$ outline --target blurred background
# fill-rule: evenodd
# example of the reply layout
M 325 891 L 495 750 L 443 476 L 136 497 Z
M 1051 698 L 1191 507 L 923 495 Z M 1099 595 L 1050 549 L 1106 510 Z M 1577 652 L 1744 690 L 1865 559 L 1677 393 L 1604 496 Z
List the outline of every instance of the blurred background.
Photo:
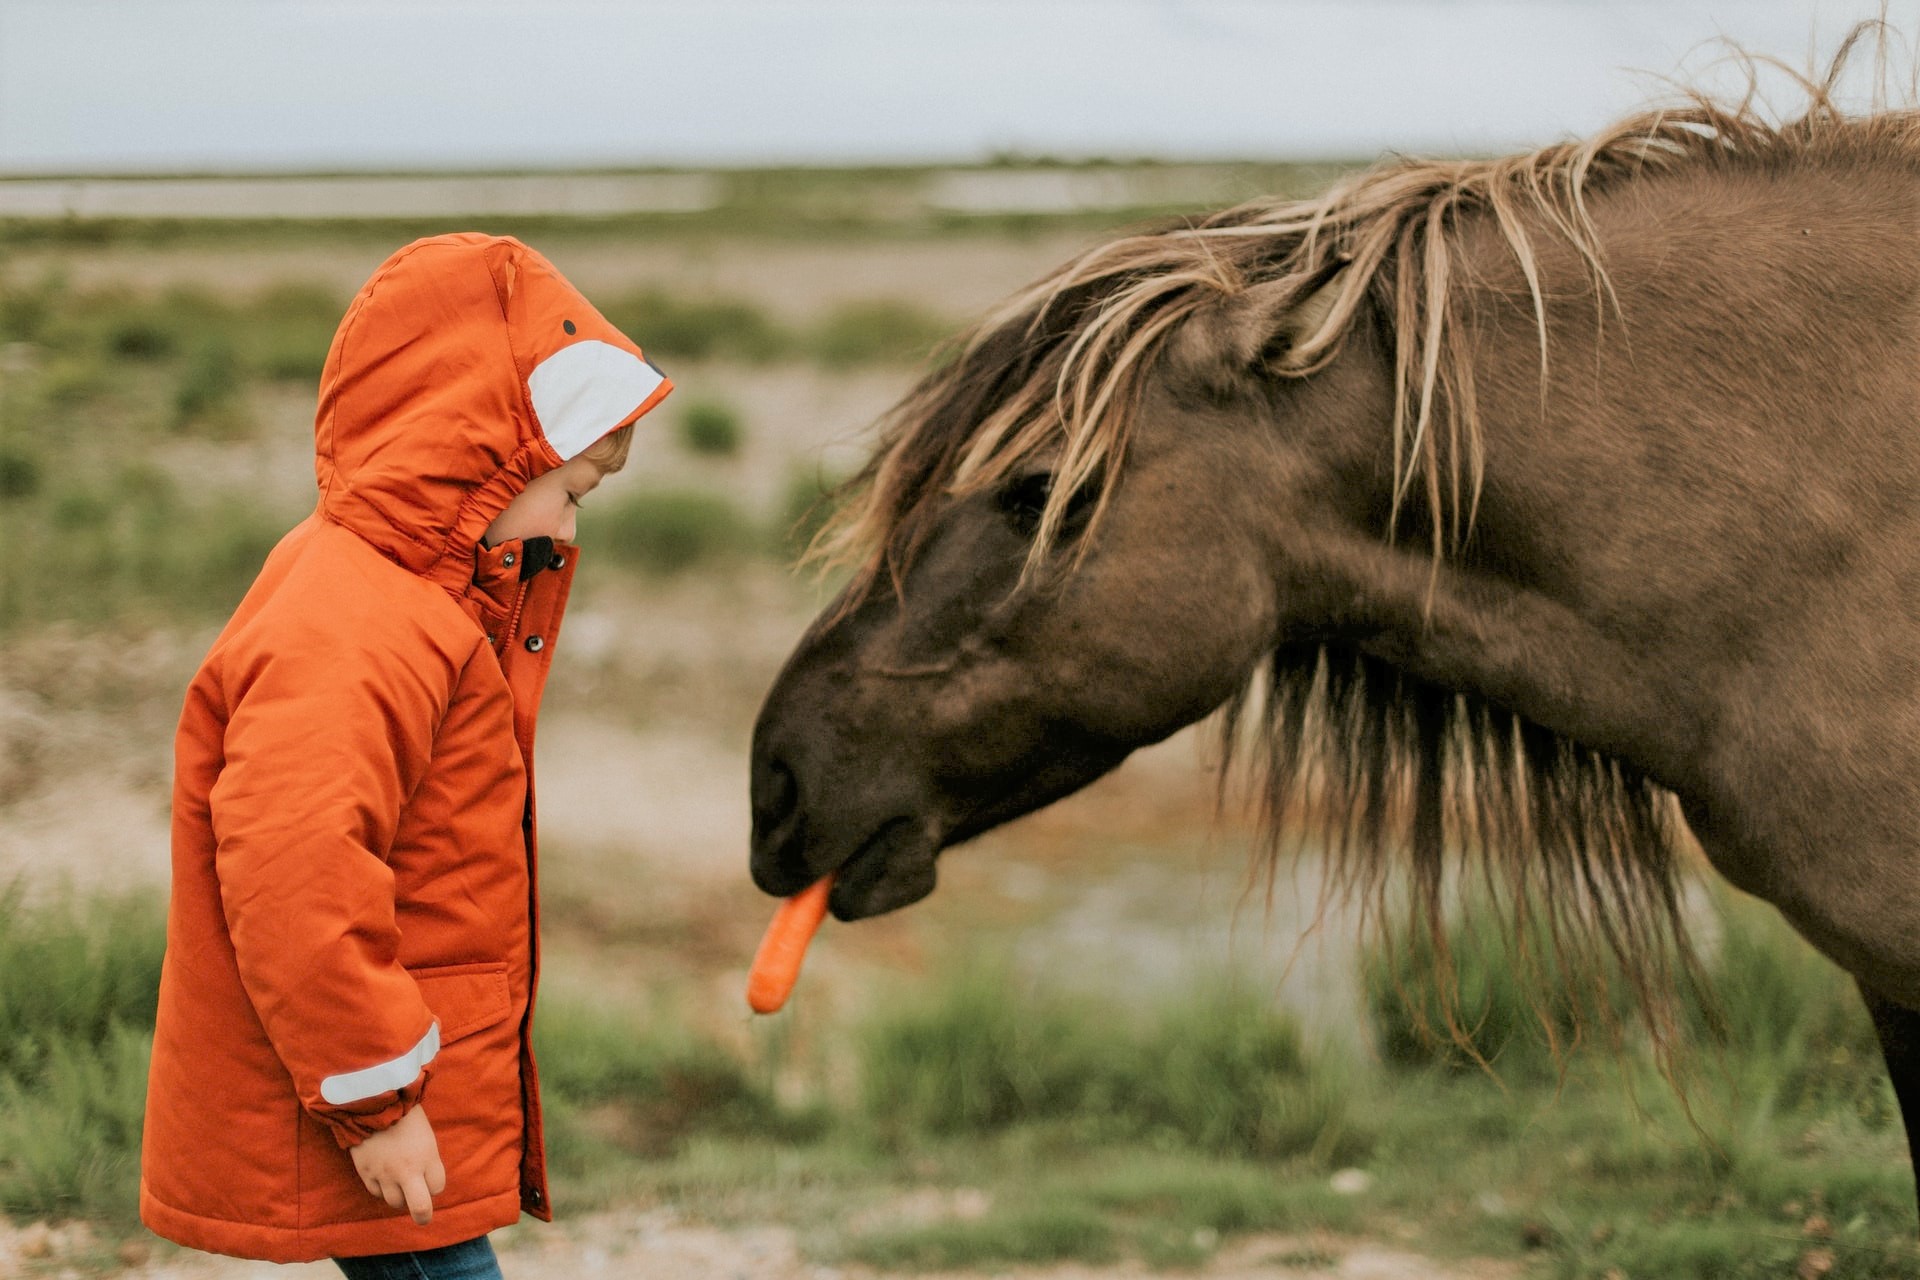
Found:
M 1914 1276 L 1912 1185 L 1896 1111 L 1851 988 L 1771 918 L 1702 876 L 1695 909 L 1718 1005 L 1688 1004 L 1691 1053 L 1664 1072 L 1629 1029 L 1557 1057 L 1548 1043 L 1613 1025 L 1601 997 L 1516 986 L 1504 937 L 1463 923 L 1456 936 L 1467 1044 L 1433 1037 L 1427 956 L 1360 946 L 1350 912 L 1317 913 L 1314 850 L 1263 875 L 1235 792 L 1218 801 L 1206 734 L 1184 733 L 1072 799 L 945 856 L 935 896 L 890 918 L 824 930 L 790 1011 L 752 1023 L 741 991 L 770 904 L 746 880 L 746 748 L 759 696 L 833 584 L 792 568 L 794 556 L 936 345 L 1013 289 L 1124 228 L 1268 194 L 1304 195 L 1391 154 L 1488 155 L 1589 132 L 1684 83 L 1731 87 L 1723 40 L 1803 70 L 1823 63 L 1873 3 L 1547 0 L 723 0 L 624 4 L 293 0 L 0 0 L 0 1213 L 0 1275 L 267 1276 L 170 1249 L 134 1222 L 135 1160 L 165 903 L 171 733 L 186 681 L 273 542 L 311 508 L 313 390 L 337 318 L 377 263 L 413 237 L 463 228 L 518 235 L 546 254 L 679 384 L 581 518 L 582 565 L 541 723 L 546 961 L 538 1028 L 561 1221 L 500 1232 L 509 1275 L 856 1276 L 912 1271 L 1089 1277 L 1175 1270 L 1225 1276 Z M 1894 84 L 1906 86 L 1920 13 L 1892 8 Z M 1780 113 L 1800 102 L 1784 75 L 1768 82 Z

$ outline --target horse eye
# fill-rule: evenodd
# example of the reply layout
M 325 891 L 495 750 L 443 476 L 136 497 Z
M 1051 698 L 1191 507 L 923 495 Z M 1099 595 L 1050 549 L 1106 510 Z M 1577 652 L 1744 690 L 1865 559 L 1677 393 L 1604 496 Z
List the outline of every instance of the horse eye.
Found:
M 1052 477 L 1050 473 L 1041 472 L 1018 477 L 1000 489 L 996 496 L 996 505 L 1023 537 L 1030 537 L 1036 533 L 1051 491 Z
M 1047 472 L 1037 472 L 1017 477 L 1002 487 L 995 496 L 996 506 L 1022 537 L 1031 538 L 1036 534 L 1052 491 L 1053 475 Z M 1061 528 L 1062 535 L 1071 536 L 1080 530 L 1097 497 L 1098 485 L 1091 482 L 1078 488 L 1069 500 Z

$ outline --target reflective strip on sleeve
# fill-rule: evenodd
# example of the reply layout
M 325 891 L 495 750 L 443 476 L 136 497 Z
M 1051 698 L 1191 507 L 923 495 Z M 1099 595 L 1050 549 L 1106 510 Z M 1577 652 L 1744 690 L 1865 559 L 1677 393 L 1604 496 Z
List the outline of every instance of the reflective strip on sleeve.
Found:
M 541 430 L 562 460 L 570 460 L 630 417 L 662 386 L 665 377 L 649 362 L 620 347 L 597 340 L 583 340 L 564 347 L 539 363 L 528 377 L 528 389 Z
M 360 1070 L 326 1077 L 321 1084 L 321 1098 L 331 1105 L 343 1105 L 365 1100 L 386 1092 L 400 1089 L 412 1082 L 424 1065 L 432 1060 L 440 1047 L 438 1021 L 434 1022 L 423 1038 L 409 1051 L 394 1059 Z

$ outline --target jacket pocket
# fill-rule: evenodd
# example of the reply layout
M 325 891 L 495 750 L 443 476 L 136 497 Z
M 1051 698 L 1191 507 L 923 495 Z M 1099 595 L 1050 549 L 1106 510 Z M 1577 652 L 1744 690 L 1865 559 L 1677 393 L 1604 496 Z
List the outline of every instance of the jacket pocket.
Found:
M 443 1046 L 504 1019 L 512 1010 L 507 962 L 479 962 L 408 970 L 419 986 L 423 1000 L 440 1023 L 439 1042 Z

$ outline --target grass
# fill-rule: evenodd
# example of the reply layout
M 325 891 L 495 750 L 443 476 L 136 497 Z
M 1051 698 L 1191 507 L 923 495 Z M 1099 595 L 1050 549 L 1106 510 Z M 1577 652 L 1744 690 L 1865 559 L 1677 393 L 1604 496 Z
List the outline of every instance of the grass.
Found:
M 1018 983 L 989 963 L 961 965 L 963 976 L 925 1005 L 894 1014 L 867 1029 L 863 1043 L 863 1094 L 866 1110 L 890 1143 L 903 1149 L 923 1135 L 988 1134 L 1018 1125 L 1051 1124 L 1089 1141 L 1145 1141 L 1251 1158 L 1278 1159 L 1304 1155 L 1321 1164 L 1356 1160 L 1370 1144 L 1363 1125 L 1347 1112 L 1342 1064 L 1308 1056 L 1293 1021 L 1250 992 L 1229 985 L 1161 1011 L 1142 1024 L 1118 1006 L 1107 1007 L 1035 994 L 1008 999 Z
M 137 1202 L 137 1150 L 158 988 L 163 922 L 153 903 L 136 897 L 110 898 L 25 909 L 18 885 L 0 893 L 0 1211 L 26 1216 L 90 1216 L 112 1221 L 130 1221 Z
M 204 478 L 202 442 L 257 452 L 263 388 L 275 381 L 315 385 L 345 299 L 320 286 L 286 281 L 235 298 L 184 288 L 144 293 L 118 287 L 76 288 L 55 272 L 25 279 L 0 274 L 0 535 L 12 550 L 0 568 L 0 633 L 59 620 L 98 626 L 224 616 L 238 602 L 272 545 L 305 511 L 276 508 L 237 482 L 211 484 Z M 798 523 L 812 530 L 813 496 L 791 497 L 769 518 L 750 516 L 716 488 L 643 493 L 591 509 L 583 519 L 588 541 L 605 539 L 612 567 L 657 576 L 693 571 L 742 556 L 789 558 L 797 548 L 788 532 Z M 722 301 L 687 302 L 652 293 L 636 311 L 636 325 L 658 318 L 667 349 L 719 358 L 808 358 L 808 335 L 783 330 L 752 306 Z M 746 436 L 740 415 L 725 403 L 695 401 L 680 415 L 680 433 L 690 451 L 722 459 L 738 455 Z M 848 358 L 863 358 L 859 341 L 840 340 Z
M 959 327 L 910 303 L 884 299 L 844 304 L 828 314 L 809 337 L 808 350 L 826 368 L 840 369 L 869 364 L 918 364 L 930 359 L 938 345 L 956 332 Z
M 593 217 L 508 215 L 487 217 L 487 229 L 544 245 L 568 239 L 670 240 L 695 244 L 728 237 L 799 241 L 1003 237 L 1082 232 L 1090 236 L 1170 215 L 1183 215 L 1264 194 L 1311 195 L 1363 162 L 1270 163 L 1262 162 L 1188 166 L 1197 180 L 1188 195 L 1175 187 L 1134 206 L 1061 212 L 954 212 L 931 205 L 925 185 L 937 172 L 919 167 L 714 170 L 719 198 L 710 209 Z M 393 246 L 447 230 L 445 217 L 301 219 L 57 218 L 0 218 L 0 246 L 143 247 L 367 243 Z M 1020 157 L 979 167 L 1004 170 L 1063 168 L 1149 170 L 1165 166 Z
M 702 489 L 643 490 L 616 500 L 584 505 L 579 521 L 581 542 L 618 565 L 652 575 L 663 576 L 689 571 L 725 559 L 761 552 L 767 546 L 766 534 L 728 498 Z
M 680 413 L 676 421 L 678 440 L 685 449 L 693 454 L 706 457 L 728 458 L 738 455 L 745 438 L 745 429 L 739 414 L 730 405 L 714 400 L 692 400 Z
M 660 1198 L 714 1222 L 792 1223 L 810 1258 L 893 1270 L 976 1269 L 1134 1258 L 1151 1269 L 1194 1268 L 1239 1234 L 1273 1231 L 1308 1240 L 1301 1257 L 1338 1259 L 1341 1238 L 1400 1223 L 1430 1256 L 1483 1255 L 1530 1258 L 1532 1275 L 1592 1280 L 1618 1273 L 1694 1280 L 1785 1275 L 1809 1266 L 1836 1277 L 1920 1277 L 1903 1135 L 1878 1072 L 1857 1061 L 1858 1027 L 1838 972 L 1807 957 L 1765 911 L 1728 902 L 1713 963 L 1726 1029 L 1691 1088 L 1692 1118 L 1643 1056 L 1578 1055 L 1559 1080 L 1458 1070 L 1445 1059 L 1365 1065 L 1321 1057 L 1261 992 L 1221 978 L 1164 1004 L 1124 1007 L 1068 1000 L 991 964 L 963 961 L 922 993 L 883 1001 L 856 1023 L 831 1030 L 849 1052 L 810 1064 L 801 1088 L 774 1088 L 768 1061 L 697 1034 L 666 1004 L 648 1018 L 604 1006 L 545 999 L 535 1023 L 558 1195 L 566 1206 Z M 162 935 L 156 904 L 117 897 L 24 910 L 16 892 L 0 898 L 0 1210 L 25 1218 L 77 1215 L 128 1225 Z M 1340 1195 L 1328 1175 L 1347 1165 L 1371 1171 L 1370 1188 Z

